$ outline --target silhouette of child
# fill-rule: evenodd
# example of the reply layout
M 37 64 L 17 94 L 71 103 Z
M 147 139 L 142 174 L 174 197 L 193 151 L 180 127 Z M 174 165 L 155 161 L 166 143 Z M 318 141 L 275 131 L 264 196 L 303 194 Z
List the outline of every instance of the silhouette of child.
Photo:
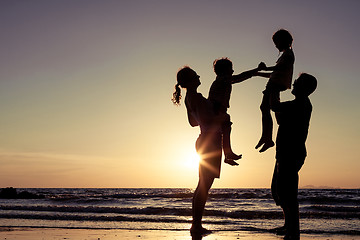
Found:
M 222 115 L 224 120 L 222 127 L 222 141 L 225 158 L 224 162 L 233 166 L 239 165 L 234 160 L 240 159 L 243 155 L 238 155 L 233 152 L 231 146 L 230 139 L 231 127 L 232 123 L 230 120 L 230 116 L 227 112 L 227 110 L 230 106 L 229 104 L 232 88 L 232 84 L 241 82 L 250 78 L 256 73 L 260 70 L 262 70 L 266 67 L 264 63 L 259 64 L 258 68 L 253 69 L 242 73 L 237 75 L 233 75 L 233 65 L 231 61 L 227 58 L 223 58 L 219 59 L 216 59 L 213 64 L 214 70 L 217 76 L 215 80 L 212 84 L 209 93 L 208 99 L 212 102 L 214 107 L 214 111 L 216 115 Z
M 262 102 L 260 107 L 262 114 L 262 135 L 258 143 L 255 148 L 257 149 L 262 146 L 259 152 L 264 152 L 269 148 L 274 146 L 274 143 L 272 139 L 273 123 L 270 111 L 270 99 L 271 95 L 275 95 L 275 97 L 280 98 L 280 91 L 284 91 L 291 88 L 292 77 L 293 73 L 293 68 L 295 57 L 292 48 L 292 43 L 293 39 L 291 35 L 286 29 L 281 29 L 274 33 L 272 38 L 275 46 L 282 54 L 277 61 L 275 66 L 269 67 L 265 67 L 264 71 L 273 71 L 269 73 L 260 72 L 255 75 L 259 76 L 264 77 L 269 79 L 267 83 L 266 88 L 263 92 L 263 97 Z

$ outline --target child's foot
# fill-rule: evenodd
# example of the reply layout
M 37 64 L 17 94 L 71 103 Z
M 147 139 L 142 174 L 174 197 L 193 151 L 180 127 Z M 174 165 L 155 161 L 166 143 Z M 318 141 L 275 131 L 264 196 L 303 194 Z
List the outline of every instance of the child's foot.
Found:
M 257 149 L 264 144 L 266 143 L 264 142 L 266 142 L 264 138 L 262 137 L 259 141 L 255 147 L 255 149 Z
M 232 159 L 225 158 L 224 162 L 232 166 L 235 166 L 240 165 Z
M 225 154 L 225 158 L 228 159 L 234 160 L 238 160 L 242 158 L 242 154 L 238 155 L 236 155 L 236 154 L 232 152 L 230 153 Z
M 265 151 L 269 148 L 273 147 L 275 145 L 273 141 L 265 143 L 261 149 L 258 151 L 261 153 Z
M 257 145 L 256 144 L 255 149 L 257 149 L 262 146 L 264 146 L 260 149 L 259 153 L 260 151 L 260 153 L 265 151 L 269 148 L 273 147 L 275 145 L 273 141 L 270 139 L 266 139 L 262 137 L 259 141 Z

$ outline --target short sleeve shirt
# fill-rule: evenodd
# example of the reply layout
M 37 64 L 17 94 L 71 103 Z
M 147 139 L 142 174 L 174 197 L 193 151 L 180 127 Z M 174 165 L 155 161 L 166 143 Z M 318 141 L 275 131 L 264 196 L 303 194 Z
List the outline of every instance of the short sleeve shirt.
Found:
M 278 116 L 278 120 L 279 126 L 276 141 L 276 159 L 298 158 L 305 159 L 306 155 L 307 155 L 305 143 L 307 138 L 310 119 L 312 110 L 312 106 L 308 97 L 303 99 L 296 99 L 291 101 L 280 103 L 278 109 L 276 109 Z

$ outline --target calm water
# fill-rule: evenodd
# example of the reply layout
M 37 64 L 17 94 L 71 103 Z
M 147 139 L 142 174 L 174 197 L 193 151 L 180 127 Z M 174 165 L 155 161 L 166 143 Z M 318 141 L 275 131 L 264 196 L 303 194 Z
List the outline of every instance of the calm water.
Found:
M 185 230 L 189 229 L 191 221 L 191 204 L 193 189 L 58 189 L 18 189 L 18 193 L 25 190 L 32 193 L 45 195 L 44 199 L 0 199 L 0 226 L 76 228 L 123 229 L 144 229 Z M 281 209 L 273 203 L 269 189 L 212 189 L 206 207 L 204 219 L 205 226 L 213 230 L 232 230 L 261 231 L 282 225 L 283 221 Z M 303 233 L 328 234 L 339 234 L 360 235 L 360 189 L 304 189 L 299 192 L 301 227 Z

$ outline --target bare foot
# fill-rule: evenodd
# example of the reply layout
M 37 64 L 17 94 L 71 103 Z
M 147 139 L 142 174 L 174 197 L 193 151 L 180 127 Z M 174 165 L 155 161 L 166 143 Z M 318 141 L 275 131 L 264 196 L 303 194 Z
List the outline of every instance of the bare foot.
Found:
M 261 149 L 258 151 L 261 153 L 265 151 L 269 148 L 273 147 L 275 145 L 273 141 L 265 143 Z
M 261 138 L 255 147 L 255 149 L 257 149 L 264 144 L 265 144 L 265 139 L 263 138 Z
M 196 228 L 198 227 L 191 227 L 190 231 L 191 235 L 207 235 L 212 233 L 212 231 L 202 227 Z
M 230 153 L 225 154 L 225 158 L 228 159 L 234 160 L 238 160 L 242 158 L 242 154 L 238 155 L 236 155 L 236 154 L 232 152 Z
M 239 164 L 232 159 L 225 158 L 224 162 L 232 166 L 238 166 Z

